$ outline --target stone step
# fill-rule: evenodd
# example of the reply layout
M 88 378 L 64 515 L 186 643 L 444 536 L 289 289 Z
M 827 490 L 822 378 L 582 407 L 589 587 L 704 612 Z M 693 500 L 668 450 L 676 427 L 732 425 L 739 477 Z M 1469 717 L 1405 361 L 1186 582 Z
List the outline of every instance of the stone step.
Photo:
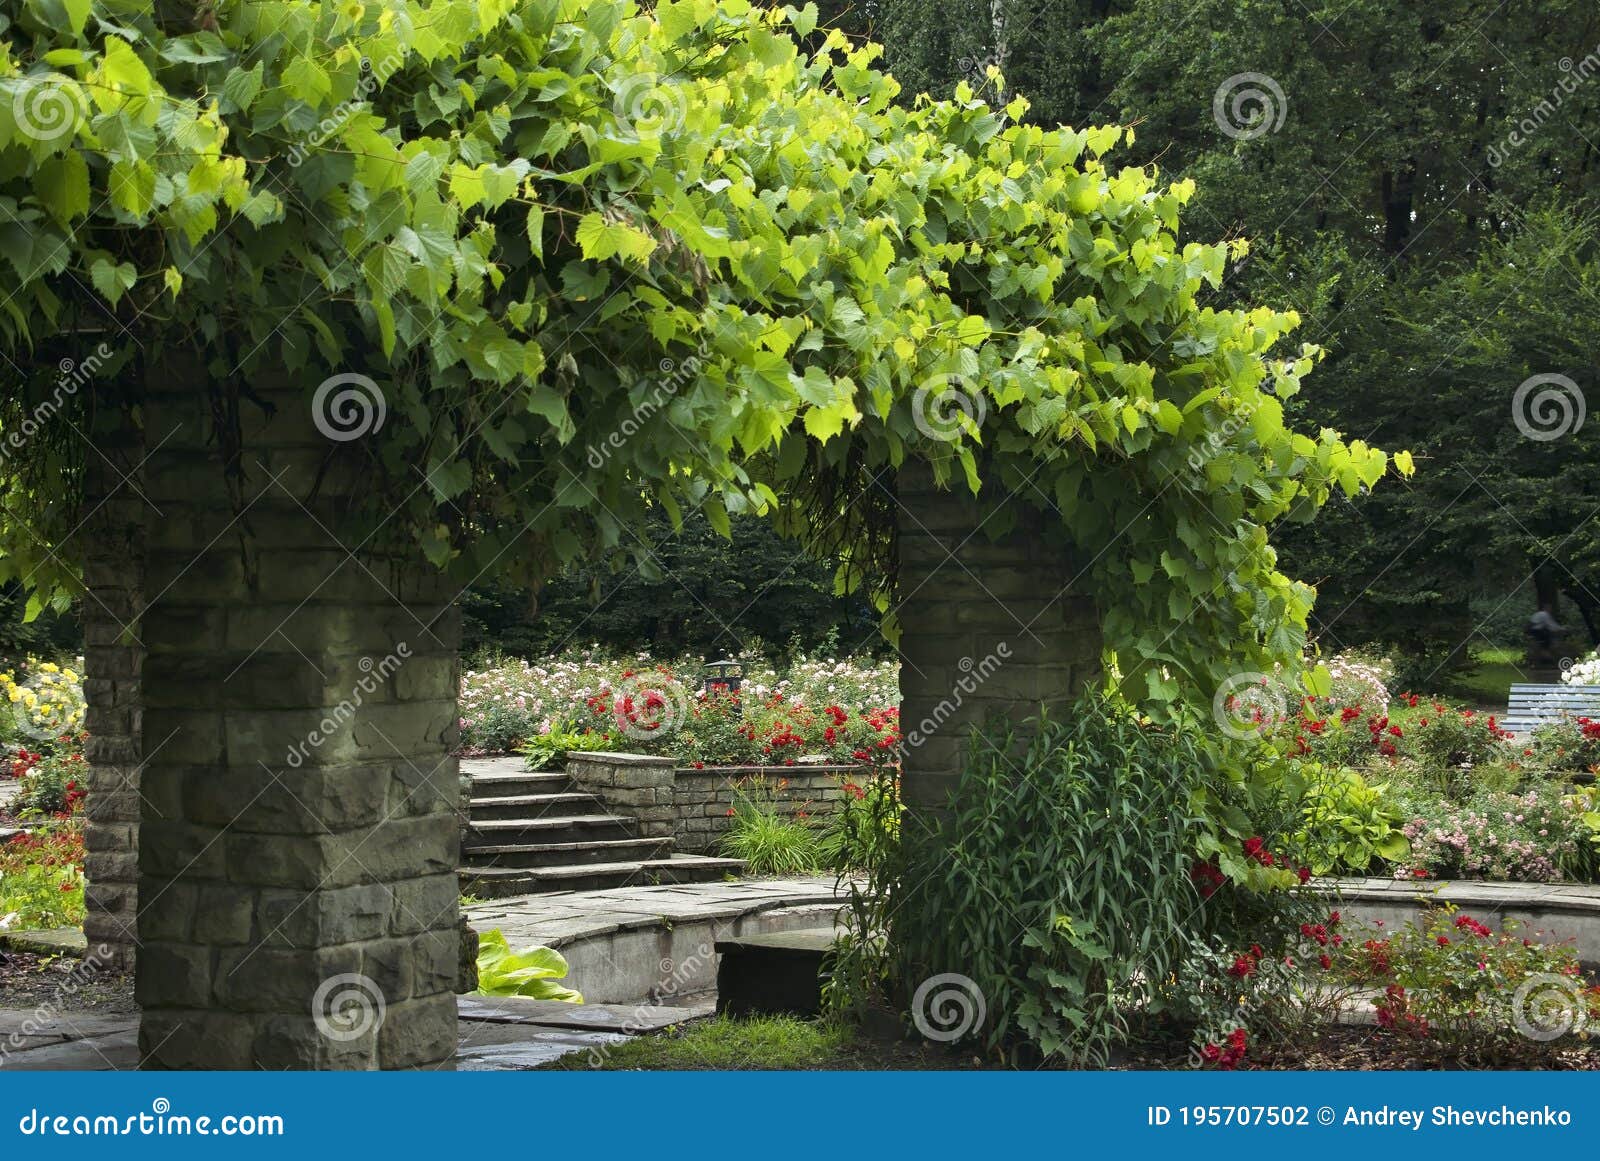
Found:
M 572 843 L 636 838 L 637 834 L 635 820 L 610 814 L 590 813 L 557 815 L 536 818 L 522 817 L 506 819 L 470 820 L 462 843 L 466 851 L 489 845 Z
M 466 868 L 524 868 L 650 860 L 666 858 L 672 854 L 672 840 L 667 838 L 628 838 L 630 839 L 567 843 L 499 844 L 474 847 L 466 851 L 464 860 Z
M 523 818 L 539 818 L 561 813 L 604 813 L 604 805 L 592 795 L 575 791 L 478 797 L 476 792 L 483 788 L 474 786 L 475 795 L 469 801 L 469 817 L 473 820 L 505 820 Z
M 562 772 L 533 772 L 521 771 L 478 775 L 471 777 L 472 796 L 490 797 L 528 795 L 576 791 L 569 776 Z
M 469 868 L 462 871 L 462 889 L 486 898 L 517 894 L 606 890 L 620 887 L 720 881 L 743 870 L 743 861 L 690 855 L 677 855 L 672 858 L 627 862 L 528 868 Z

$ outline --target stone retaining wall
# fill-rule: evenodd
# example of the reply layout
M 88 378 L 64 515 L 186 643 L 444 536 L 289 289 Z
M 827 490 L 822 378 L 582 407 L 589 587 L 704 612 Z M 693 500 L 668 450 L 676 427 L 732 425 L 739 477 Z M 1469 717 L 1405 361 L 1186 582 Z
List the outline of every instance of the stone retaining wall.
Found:
M 1600 967 L 1600 885 L 1467 881 L 1424 883 L 1375 878 L 1319 879 L 1318 886 L 1343 912 L 1347 931 L 1363 929 L 1362 939 L 1378 932 L 1366 930 L 1381 920 L 1387 930 L 1419 920 L 1426 905 L 1450 904 L 1496 928 L 1509 916 L 1525 926 L 1525 934 L 1549 943 L 1571 942 L 1583 964 L 1591 968 Z
M 574 751 L 567 755 L 566 770 L 579 788 L 595 795 L 610 809 L 637 822 L 641 837 L 672 837 L 677 851 L 700 853 L 712 850 L 727 827 L 741 780 L 763 778 L 777 814 L 814 819 L 836 812 L 845 795 L 841 782 L 869 778 L 870 768 L 854 766 L 802 766 L 676 767 L 673 758 L 623 753 Z
M 594 795 L 618 814 L 636 821 L 640 838 L 665 838 L 674 836 L 674 760 L 669 757 L 622 753 L 572 751 L 567 756 L 566 771 L 579 788 Z

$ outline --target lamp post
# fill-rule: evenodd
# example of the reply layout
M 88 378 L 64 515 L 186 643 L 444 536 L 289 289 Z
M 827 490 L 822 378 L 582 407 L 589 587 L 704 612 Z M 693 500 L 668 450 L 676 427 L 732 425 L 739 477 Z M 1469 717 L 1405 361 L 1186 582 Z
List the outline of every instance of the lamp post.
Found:
M 743 665 L 736 660 L 725 659 L 708 663 L 704 666 L 702 674 L 704 690 L 708 696 L 720 693 L 735 695 L 736 700 L 742 684 Z

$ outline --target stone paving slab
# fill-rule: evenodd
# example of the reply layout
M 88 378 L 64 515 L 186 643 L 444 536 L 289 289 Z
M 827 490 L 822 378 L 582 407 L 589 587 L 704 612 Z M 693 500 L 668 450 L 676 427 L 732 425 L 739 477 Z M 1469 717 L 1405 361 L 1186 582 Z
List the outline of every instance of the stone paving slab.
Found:
M 62 953 L 80 955 L 87 951 L 87 942 L 81 928 L 57 928 L 0 933 L 0 948 L 36 954 L 54 955 Z
M 463 996 L 458 999 L 458 1010 L 461 1020 L 637 1034 L 661 1030 L 714 1011 L 714 1001 L 703 999 L 698 1005 L 670 1008 L 642 1003 L 636 1006 L 593 1004 L 578 1005 L 556 1001 L 544 1001 L 521 997 L 493 997 Z
M 496 1071 L 533 1069 L 574 1053 L 603 1053 L 613 1045 L 625 1042 L 629 1037 L 617 1033 L 573 1032 L 561 1035 L 546 1031 L 530 1037 L 526 1029 L 515 1026 L 505 1026 L 506 1040 L 476 1041 L 462 1045 L 455 1064 L 458 1071 Z
M 119 1071 L 138 1069 L 139 1059 L 136 1029 L 107 1035 L 73 1039 L 15 1052 L 5 1057 L 3 1067 L 32 1071 Z
M 16 1034 L 87 1037 L 118 1033 L 137 1029 L 138 1017 L 132 1014 L 114 1015 L 83 1012 L 55 1012 L 38 1009 L 28 1010 L 10 1009 L 0 1011 L 0 1037 Z
M 514 997 L 460 997 L 458 1068 L 469 1071 L 532 1069 L 571 1053 L 603 1051 L 636 1035 L 656 1031 L 713 1013 L 714 1002 L 700 997 L 676 1007 L 653 1006 L 579 1005 Z M 0 1076 L 6 1069 L 30 1071 L 118 1071 L 138 1068 L 138 1017 L 69 1012 L 41 1020 L 35 1011 L 0 1010 Z
M 625 888 L 577 894 L 535 895 L 496 900 L 465 909 L 472 925 L 481 931 L 499 927 L 512 942 L 537 943 L 555 947 L 580 939 L 596 938 L 620 931 L 661 924 L 703 920 L 734 919 L 755 911 L 771 909 L 775 905 L 824 904 L 840 900 L 832 875 L 805 878 Z

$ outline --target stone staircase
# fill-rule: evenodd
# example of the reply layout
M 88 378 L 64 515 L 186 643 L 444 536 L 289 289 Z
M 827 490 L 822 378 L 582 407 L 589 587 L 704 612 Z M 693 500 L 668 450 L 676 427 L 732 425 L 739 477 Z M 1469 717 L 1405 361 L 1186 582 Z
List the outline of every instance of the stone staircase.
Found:
M 527 772 L 521 758 L 477 758 L 461 760 L 463 781 L 470 781 L 467 824 L 463 833 L 461 878 L 463 891 L 484 898 L 533 893 L 600 890 L 628 886 L 719 881 L 744 869 L 740 860 L 673 853 L 673 839 L 640 837 L 636 821 L 610 811 L 599 798 L 580 789 L 564 772 Z

